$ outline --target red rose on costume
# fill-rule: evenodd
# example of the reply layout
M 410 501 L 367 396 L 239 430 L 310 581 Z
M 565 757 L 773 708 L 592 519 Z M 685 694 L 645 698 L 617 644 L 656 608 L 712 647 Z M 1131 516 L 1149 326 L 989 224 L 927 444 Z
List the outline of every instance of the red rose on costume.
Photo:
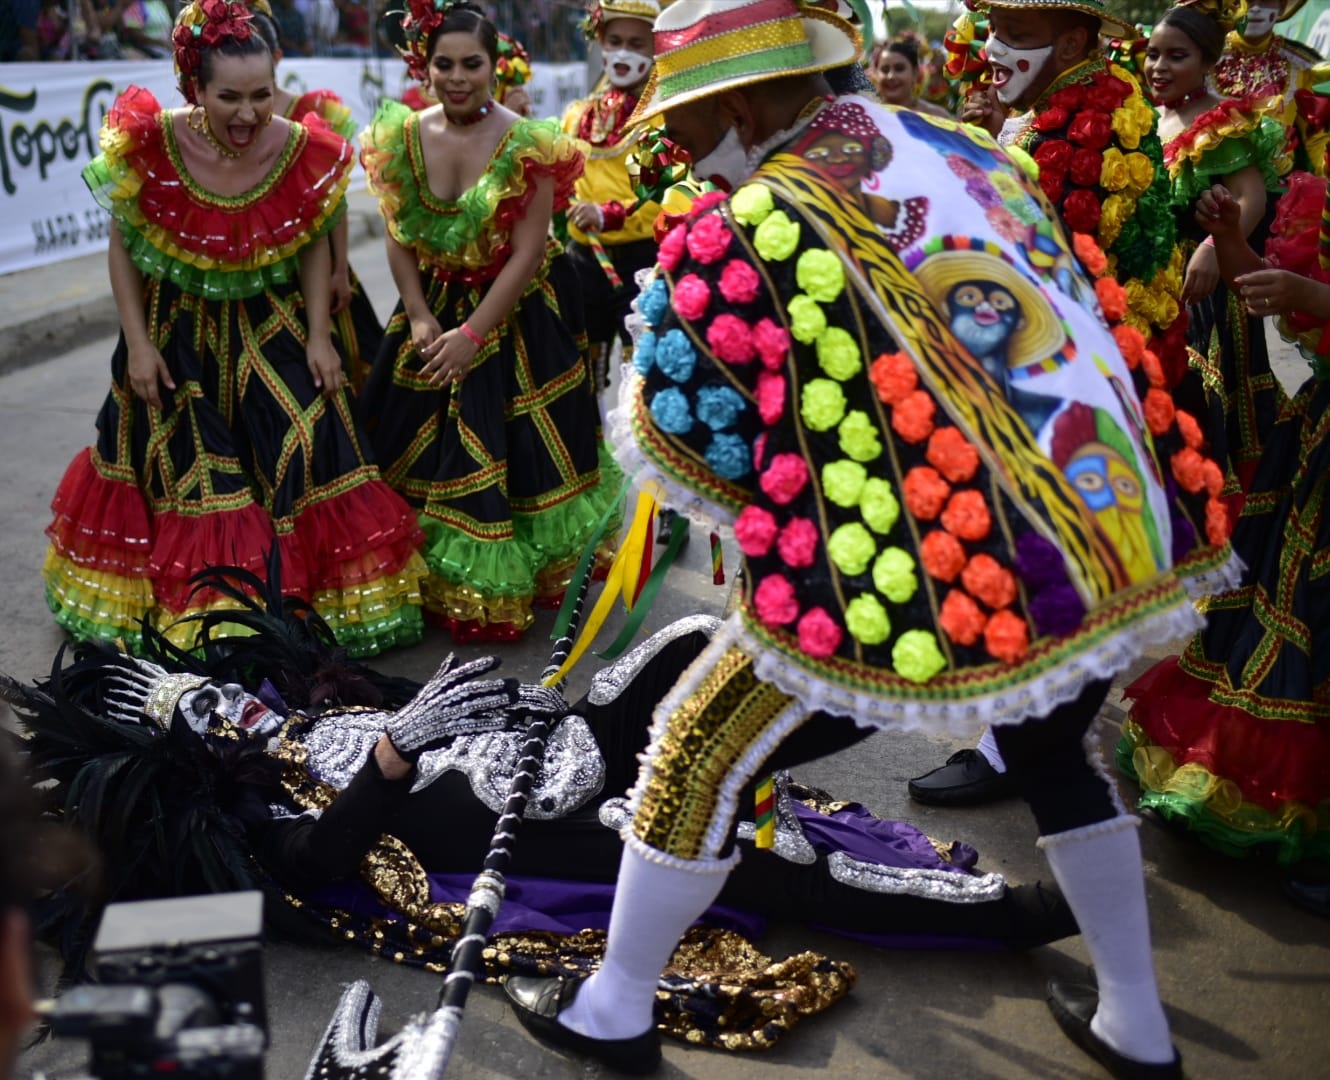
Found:
M 1107 147 L 1112 137 L 1112 117 L 1103 113 L 1083 112 L 1072 121 L 1068 129 L 1067 136 L 1070 141 L 1080 146 L 1101 150 Z
M 1048 103 L 1050 108 L 1061 108 L 1074 113 L 1081 108 L 1084 101 L 1084 88 L 1080 85 L 1071 85 L 1060 90 L 1051 95 Z
M 1103 156 L 1099 151 L 1085 148 L 1076 151 L 1072 158 L 1069 170 L 1071 181 L 1081 187 L 1093 188 L 1099 185 L 1103 164 Z
M 1075 148 L 1068 142 L 1060 139 L 1046 141 L 1035 150 L 1033 156 L 1040 169 L 1041 182 L 1047 175 L 1060 179 L 1066 175 Z
M 1075 232 L 1094 233 L 1099 223 L 1101 212 L 1099 201 L 1092 192 L 1082 189 L 1077 189 L 1068 194 L 1062 206 L 1062 212 L 1066 225 Z
M 1059 205 L 1065 190 L 1064 179 L 1050 175 L 1040 175 L 1039 184 L 1047 199 L 1055 206 Z
M 1094 85 L 1086 89 L 1085 98 L 1086 107 L 1102 113 L 1111 113 L 1117 110 L 1130 94 L 1130 87 L 1122 80 L 1110 75 L 1104 75 L 1097 78 Z
M 1045 133 L 1059 130 L 1067 124 L 1070 118 L 1068 111 L 1064 108 L 1054 106 L 1043 111 L 1033 120 L 1033 125 L 1036 130 Z

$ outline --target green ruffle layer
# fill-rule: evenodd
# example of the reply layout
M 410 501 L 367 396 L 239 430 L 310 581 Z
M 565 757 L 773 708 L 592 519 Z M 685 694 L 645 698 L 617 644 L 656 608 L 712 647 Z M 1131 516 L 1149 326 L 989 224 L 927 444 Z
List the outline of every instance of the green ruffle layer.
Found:
M 1241 136 L 1231 136 L 1205 152 L 1195 161 L 1184 161 L 1172 181 L 1173 201 L 1175 205 L 1189 205 L 1222 177 L 1254 165 L 1260 170 L 1266 189 L 1270 191 L 1282 189 L 1283 182 L 1276 165 L 1282 153 L 1286 138 L 1284 129 L 1274 120 L 1264 116 L 1252 129 Z

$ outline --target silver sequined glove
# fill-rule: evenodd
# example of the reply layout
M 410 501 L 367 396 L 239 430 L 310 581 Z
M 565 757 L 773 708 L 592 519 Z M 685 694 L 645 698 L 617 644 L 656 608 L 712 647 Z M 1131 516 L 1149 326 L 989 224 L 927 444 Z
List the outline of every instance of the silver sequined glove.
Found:
M 562 695 L 558 690 L 538 684 L 522 684 L 517 688 L 516 705 L 530 715 L 547 716 L 561 719 L 570 712 L 570 707 Z
M 386 727 L 386 733 L 400 755 L 408 761 L 416 761 L 423 752 L 443 745 L 454 737 L 502 729 L 510 723 L 509 709 L 517 699 L 518 683 L 513 679 L 480 680 L 476 677 L 498 668 L 500 661 L 494 657 L 485 657 L 454 667 L 455 655 L 449 654 L 435 675 L 408 704 L 392 716 Z

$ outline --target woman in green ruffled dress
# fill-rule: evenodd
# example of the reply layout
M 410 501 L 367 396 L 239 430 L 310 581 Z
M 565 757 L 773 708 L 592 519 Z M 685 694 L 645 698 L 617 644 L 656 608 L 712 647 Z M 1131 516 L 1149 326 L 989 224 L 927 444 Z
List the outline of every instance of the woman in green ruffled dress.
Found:
M 1159 128 L 1182 243 L 1189 254 L 1182 299 L 1188 304 L 1188 339 L 1204 390 L 1204 402 L 1188 402 L 1195 415 L 1209 417 L 1206 431 L 1212 455 L 1226 470 L 1225 495 L 1236 518 L 1268 437 L 1286 397 L 1270 367 L 1261 319 L 1251 317 L 1221 280 L 1212 240 L 1196 223 L 1195 206 L 1200 195 L 1218 183 L 1226 187 L 1240 204 L 1243 233 L 1258 251 L 1262 248 L 1283 180 L 1291 165 L 1281 125 L 1263 116 L 1260 101 L 1222 98 L 1209 88 L 1209 74 L 1222 51 L 1231 15 L 1220 0 L 1204 0 L 1168 9 L 1152 32 L 1145 59 L 1146 82 L 1161 110 Z
M 417 113 L 395 102 L 384 103 L 362 140 L 364 165 L 387 224 L 389 264 L 401 295 L 359 406 L 385 479 L 416 508 L 427 539 L 424 553 L 430 574 L 424 587 L 426 611 L 461 640 L 513 640 L 531 623 L 533 606 L 562 596 L 578 557 L 604 520 L 618 490 L 617 473 L 602 447 L 574 276 L 548 232 L 552 214 L 566 206 L 583 163 L 579 150 L 553 123 L 520 118 L 491 98 L 498 41 L 495 29 L 473 5 L 411 0 L 403 24 L 410 72 L 429 85 L 440 104 Z

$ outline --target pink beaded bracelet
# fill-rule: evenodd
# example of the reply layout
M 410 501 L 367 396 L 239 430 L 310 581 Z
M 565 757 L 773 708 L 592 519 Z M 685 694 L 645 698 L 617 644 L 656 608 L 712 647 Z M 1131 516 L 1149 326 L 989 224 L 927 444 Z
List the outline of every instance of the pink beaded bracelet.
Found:
M 483 346 L 485 339 L 469 326 L 468 322 L 463 322 L 459 328 L 460 332 L 464 334 L 478 348 Z

